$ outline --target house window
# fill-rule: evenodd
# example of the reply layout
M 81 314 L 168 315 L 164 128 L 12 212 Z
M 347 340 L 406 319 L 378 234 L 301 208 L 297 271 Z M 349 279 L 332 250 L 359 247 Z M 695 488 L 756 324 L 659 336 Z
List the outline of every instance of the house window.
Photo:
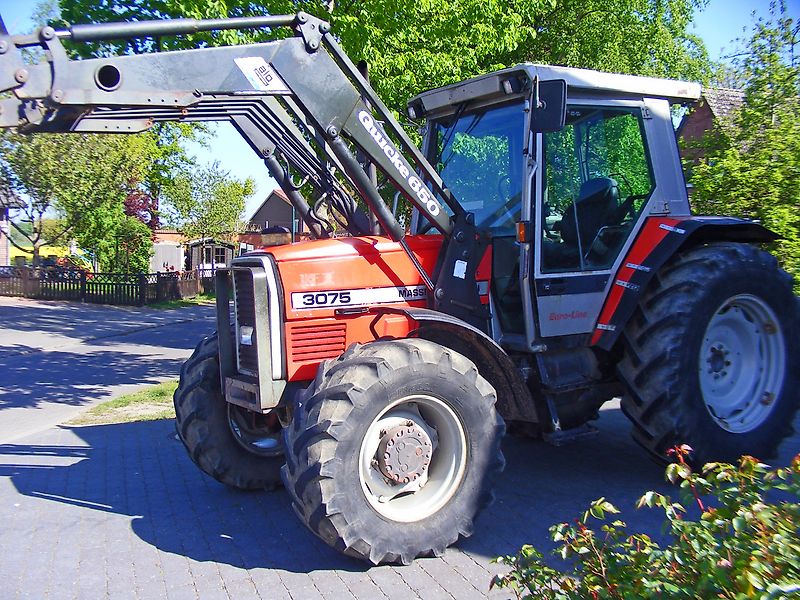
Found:
M 227 261 L 226 258 L 226 249 L 223 247 L 214 247 L 214 265 L 221 265 L 219 264 L 225 265 Z
M 212 260 L 212 253 L 214 249 L 212 247 L 206 246 L 207 247 L 203 247 L 203 258 L 202 263 L 205 264 L 211 264 Z

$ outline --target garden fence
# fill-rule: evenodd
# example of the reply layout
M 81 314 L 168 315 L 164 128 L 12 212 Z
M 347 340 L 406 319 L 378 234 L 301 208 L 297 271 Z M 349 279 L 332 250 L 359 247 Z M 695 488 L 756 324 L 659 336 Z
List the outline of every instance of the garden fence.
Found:
M 16 296 L 37 299 L 78 301 L 91 303 L 123 305 L 142 305 L 186 298 L 214 289 L 208 283 L 213 274 L 195 271 L 142 274 L 118 273 L 99 273 L 55 267 L 0 267 L 0 296 Z

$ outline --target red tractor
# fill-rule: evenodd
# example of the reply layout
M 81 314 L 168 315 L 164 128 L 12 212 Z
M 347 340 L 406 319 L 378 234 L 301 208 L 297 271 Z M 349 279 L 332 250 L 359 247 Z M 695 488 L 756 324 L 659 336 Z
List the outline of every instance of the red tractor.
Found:
M 179 435 L 197 466 L 226 485 L 246 489 L 272 488 L 282 481 L 307 528 L 336 549 L 377 564 L 440 554 L 461 536 L 471 535 L 476 513 L 492 499 L 492 481 L 504 466 L 500 444 L 505 428 L 560 444 L 590 433 L 601 404 L 620 396 L 637 441 L 657 458 L 678 442 L 691 445 L 694 461 L 771 455 L 791 430 L 800 390 L 800 312 L 790 278 L 760 246 L 777 237 L 758 223 L 727 217 L 698 217 L 691 214 L 669 106 L 699 99 L 699 85 L 527 63 L 421 94 L 409 101 L 408 114 L 422 125 L 424 148 L 418 149 L 331 36 L 327 22 L 301 15 L 206 21 L 183 20 L 75 26 L 65 32 L 44 28 L 33 36 L 0 37 L 0 88 L 14 94 L 2 102 L 0 125 L 25 131 L 134 132 L 160 121 L 230 121 L 260 156 L 316 240 L 254 250 L 217 274 L 218 333 L 203 340 L 183 368 L 175 402 Z M 257 44 L 69 61 L 59 40 L 87 41 L 245 27 L 291 27 L 295 36 Z M 35 65 L 25 64 L 20 50 L 28 46 L 44 47 L 46 59 Z M 334 237 L 335 224 L 351 235 Z

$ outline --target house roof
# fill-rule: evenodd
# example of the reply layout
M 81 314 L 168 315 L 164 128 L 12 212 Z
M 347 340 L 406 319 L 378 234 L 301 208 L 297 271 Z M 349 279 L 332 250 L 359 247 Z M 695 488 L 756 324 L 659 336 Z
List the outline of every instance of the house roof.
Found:
M 224 246 L 232 248 L 236 247 L 232 243 L 220 240 L 210 237 L 205 237 L 187 241 L 186 246 L 209 245 Z
M 721 87 L 719 88 L 705 88 L 703 91 L 703 97 L 707 103 L 713 115 L 717 119 L 724 119 L 728 117 L 742 106 L 744 101 L 744 92 L 738 89 Z
M 256 208 L 252 213 L 245 221 L 250 221 L 273 197 L 273 196 L 278 198 L 287 204 L 291 206 L 291 202 L 281 188 L 278 187 L 272 190 L 265 198 Z

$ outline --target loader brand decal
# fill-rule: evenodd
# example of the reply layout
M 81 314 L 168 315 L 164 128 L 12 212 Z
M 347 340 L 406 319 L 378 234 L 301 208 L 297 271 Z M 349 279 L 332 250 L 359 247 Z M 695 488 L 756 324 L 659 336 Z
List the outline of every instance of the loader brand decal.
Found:
M 370 135 L 382 150 L 397 171 L 415 193 L 420 203 L 424 205 L 432 216 L 438 216 L 442 209 L 429 190 L 419 178 L 411 172 L 405 164 L 400 153 L 382 132 L 368 111 L 362 109 L 358 115 L 358 119 Z
M 290 297 L 293 310 L 324 308 L 333 308 L 359 306 L 367 306 L 375 304 L 416 301 L 423 300 L 427 297 L 427 288 L 423 285 L 409 286 L 329 291 L 301 292 L 293 292 Z
M 261 57 L 242 57 L 233 59 L 253 87 L 257 90 L 278 94 L 287 94 L 292 92 L 273 68 Z

